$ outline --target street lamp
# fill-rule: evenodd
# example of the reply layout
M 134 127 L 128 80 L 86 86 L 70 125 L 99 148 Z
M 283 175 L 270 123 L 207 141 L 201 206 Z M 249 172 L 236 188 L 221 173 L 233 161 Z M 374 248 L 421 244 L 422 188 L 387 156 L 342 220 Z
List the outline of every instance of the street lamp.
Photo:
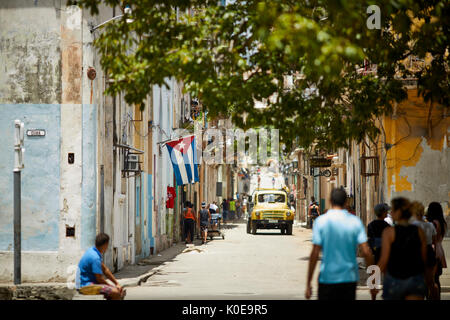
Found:
M 124 9 L 124 14 L 116 16 L 96 26 L 91 28 L 90 31 L 92 33 L 97 29 L 101 27 L 110 22 L 120 18 L 126 15 L 132 14 L 131 13 L 132 11 L 130 7 L 128 6 L 127 5 Z M 126 19 L 127 24 L 128 23 L 131 23 L 135 20 L 131 19 Z

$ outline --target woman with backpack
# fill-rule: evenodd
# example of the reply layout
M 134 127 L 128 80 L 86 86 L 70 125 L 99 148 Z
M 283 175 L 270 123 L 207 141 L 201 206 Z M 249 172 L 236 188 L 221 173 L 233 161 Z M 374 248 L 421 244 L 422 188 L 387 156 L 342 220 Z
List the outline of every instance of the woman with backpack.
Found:
M 211 215 L 209 211 L 206 207 L 206 202 L 202 202 L 201 207 L 202 207 L 200 211 L 199 212 L 199 227 L 201 231 L 202 240 L 202 244 L 205 244 L 207 239 L 208 227 L 210 224 L 211 219 Z
M 313 226 L 314 221 L 320 214 L 320 208 L 318 204 L 315 200 L 314 196 L 311 197 L 311 202 L 309 206 L 308 213 L 309 220 L 310 224 L 310 228 L 314 227 Z

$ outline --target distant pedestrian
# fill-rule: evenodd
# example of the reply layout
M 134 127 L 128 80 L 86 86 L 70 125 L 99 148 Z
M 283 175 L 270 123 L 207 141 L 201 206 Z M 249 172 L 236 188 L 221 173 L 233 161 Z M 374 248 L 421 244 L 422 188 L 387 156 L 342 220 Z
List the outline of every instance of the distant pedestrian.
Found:
M 347 196 L 345 190 L 340 188 L 332 190 L 330 197 L 332 207 L 327 213 L 320 216 L 315 220 L 313 231 L 313 248 L 310 256 L 305 297 L 309 300 L 312 293 L 311 282 L 314 272 L 315 267 L 319 257 L 320 251 L 322 251 L 322 261 L 320 267 L 318 295 L 320 300 L 355 300 L 357 283 L 359 279 L 359 268 L 356 256 L 357 249 L 359 248 L 365 258 L 367 265 L 373 265 L 373 257 L 367 242 L 367 238 L 364 226 L 360 218 L 349 213 L 344 208 Z M 373 295 L 375 290 L 371 290 Z
M 246 219 L 247 217 L 247 210 L 248 202 L 247 195 L 244 195 L 243 198 L 242 205 L 242 209 L 244 213 Z
M 242 209 L 241 202 L 238 198 L 236 201 L 236 211 L 237 217 L 240 221 L 242 214 Z
M 205 244 L 206 242 L 207 237 L 208 227 L 210 224 L 211 219 L 211 215 L 208 209 L 206 209 L 206 202 L 202 202 L 201 206 L 201 210 L 199 212 L 199 227 L 201 231 L 202 240 L 202 244 Z
M 356 213 L 355 209 L 352 205 L 348 203 L 345 208 L 350 214 L 355 215 L 356 215 Z M 346 201 L 349 202 L 349 200 Z
M 383 284 L 383 298 L 386 300 L 423 300 L 427 293 L 427 288 L 424 276 L 426 259 L 426 238 L 424 233 L 421 228 L 409 223 L 411 215 L 411 203 L 405 198 L 400 197 L 392 200 L 392 216 L 395 226 L 385 228 L 382 235 L 382 246 L 381 257 L 378 265 L 385 276 Z
M 230 218 L 231 220 L 235 220 L 236 216 L 236 209 L 235 200 L 233 198 L 229 198 L 229 210 Z
M 437 284 L 435 283 L 436 263 L 436 254 L 433 245 L 435 244 L 437 233 L 435 228 L 433 224 L 429 222 L 424 220 L 424 207 L 419 201 L 414 201 L 411 205 L 411 210 L 412 216 L 410 220 L 411 224 L 415 225 L 421 228 L 425 234 L 427 247 L 427 256 L 425 270 L 425 280 L 427 284 L 428 290 L 427 299 L 432 300 L 438 299 L 439 291 Z
M 221 205 L 222 206 L 223 220 L 225 224 L 228 219 L 228 214 L 229 206 L 227 201 L 228 200 L 224 198 Z
M 187 244 L 191 244 L 194 239 L 194 235 L 195 223 L 197 221 L 194 210 L 193 209 L 193 204 L 189 202 L 188 201 L 186 210 L 184 210 L 184 233 L 185 243 Z
M 388 210 L 390 209 L 387 204 L 377 204 L 374 209 L 375 214 L 377 218 L 371 222 L 368 226 L 368 242 L 371 249 L 374 255 L 374 261 L 376 265 L 380 259 L 381 253 L 381 245 L 382 233 L 386 227 L 390 226 L 384 219 L 386 218 Z
M 82 257 L 78 265 L 79 288 L 80 293 L 85 294 L 102 294 L 108 300 L 121 300 L 126 296 L 126 291 L 119 284 L 117 280 L 109 269 L 103 262 L 103 255 L 107 250 L 110 238 L 106 233 L 101 233 L 96 236 L 95 245 L 87 250 Z M 106 280 L 108 279 L 113 282 L 114 286 L 109 284 Z
M 315 197 L 313 195 L 311 198 L 311 202 L 308 208 L 308 211 L 309 225 L 311 229 L 315 220 L 320 214 L 320 208 L 319 204 L 315 201 Z
M 437 263 L 437 267 L 435 275 L 435 283 L 437 284 L 439 296 L 438 297 L 440 300 L 441 287 L 439 279 L 443 272 L 443 268 L 447 268 L 447 265 L 444 250 L 442 244 L 443 239 L 447 231 L 447 224 L 444 218 L 442 206 L 437 202 L 431 202 L 428 207 L 427 214 L 427 220 L 435 226 L 437 234 L 436 237 L 435 248 Z
M 209 205 L 209 210 L 211 214 L 215 214 L 217 212 L 218 208 L 215 201 Z

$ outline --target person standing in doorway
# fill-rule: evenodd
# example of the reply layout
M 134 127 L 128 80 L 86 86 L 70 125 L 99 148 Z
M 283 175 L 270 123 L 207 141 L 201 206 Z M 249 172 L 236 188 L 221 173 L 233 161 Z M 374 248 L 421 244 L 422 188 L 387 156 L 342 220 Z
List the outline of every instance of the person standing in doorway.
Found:
M 439 279 L 443 272 L 442 268 L 447 268 L 447 265 L 444 250 L 442 244 L 443 239 L 447 231 L 447 224 L 444 218 L 442 206 L 437 202 L 431 202 L 428 207 L 427 214 L 427 220 L 435 225 L 437 235 L 436 236 L 435 248 L 436 256 L 436 263 L 435 282 L 438 287 L 438 299 L 440 299 L 441 287 Z
M 378 264 L 380 271 L 384 273 L 383 290 L 383 299 L 388 300 L 423 300 L 427 293 L 427 288 L 424 275 L 425 271 L 426 257 L 426 238 L 422 229 L 409 223 L 411 216 L 411 205 L 408 199 L 400 197 L 392 200 L 392 217 L 396 226 L 385 228 L 382 235 L 382 248 L 380 260 Z
M 320 251 L 322 251 L 322 261 L 320 267 L 318 295 L 319 300 L 355 300 L 357 283 L 359 279 L 359 268 L 356 257 L 357 249 L 359 248 L 366 261 L 367 265 L 373 265 L 373 259 L 372 253 L 368 245 L 364 226 L 360 218 L 349 213 L 344 208 L 347 197 L 345 190 L 340 189 L 333 189 L 330 196 L 331 206 L 327 213 L 322 215 L 317 218 L 314 224 L 312 241 L 313 247 L 310 257 L 307 278 L 307 285 L 305 295 L 306 299 L 310 299 L 312 292 L 311 283 L 315 267 L 319 257 Z M 374 288 L 371 292 L 373 296 L 376 292 Z
M 188 244 L 192 244 L 194 237 L 195 222 L 197 221 L 194 210 L 193 209 L 193 204 L 189 202 L 188 201 L 188 205 L 184 213 L 184 231 L 185 243 Z
M 208 209 L 206 209 L 206 202 L 202 202 L 201 206 L 201 210 L 199 212 L 199 227 L 201 231 L 202 243 L 202 244 L 206 244 L 207 234 L 211 219 L 211 215 Z

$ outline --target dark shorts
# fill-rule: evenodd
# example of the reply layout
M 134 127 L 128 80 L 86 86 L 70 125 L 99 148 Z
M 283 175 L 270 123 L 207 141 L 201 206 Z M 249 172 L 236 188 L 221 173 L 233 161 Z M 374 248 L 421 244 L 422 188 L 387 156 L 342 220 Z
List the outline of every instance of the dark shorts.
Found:
M 204 223 L 201 223 L 200 227 L 201 231 L 207 231 L 208 229 L 208 225 Z
M 425 297 L 427 293 L 427 288 L 423 274 L 416 275 L 405 279 L 394 278 L 390 274 L 386 273 L 384 280 L 383 287 L 383 296 L 382 294 L 384 300 L 404 300 L 406 296 L 412 295 L 416 296 Z
M 319 283 L 318 298 L 320 300 L 356 300 L 356 286 L 357 286 L 356 282 L 348 282 L 350 283 L 345 283 L 329 284 Z
M 186 240 L 187 237 L 189 233 L 190 235 L 190 239 L 192 242 L 194 235 L 195 221 L 191 219 L 184 219 L 184 232 L 185 230 L 184 236 Z

